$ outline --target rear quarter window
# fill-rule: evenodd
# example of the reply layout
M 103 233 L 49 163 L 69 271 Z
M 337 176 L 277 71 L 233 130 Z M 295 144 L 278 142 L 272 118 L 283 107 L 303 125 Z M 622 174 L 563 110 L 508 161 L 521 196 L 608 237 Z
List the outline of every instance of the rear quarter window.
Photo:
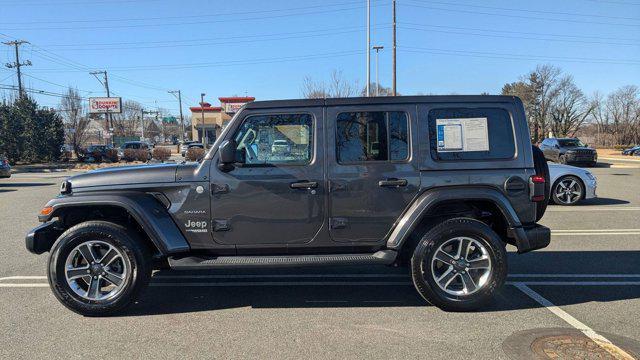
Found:
M 428 117 L 430 148 L 431 158 L 436 161 L 461 161 L 504 160 L 514 159 L 516 152 L 516 147 L 512 119 L 508 111 L 500 108 L 443 108 L 439 109 L 433 109 L 429 112 Z M 469 151 L 465 150 L 461 143 L 459 148 L 448 149 L 444 150 L 441 143 L 438 147 L 438 123 L 442 124 L 448 120 L 454 123 L 458 120 L 463 121 L 478 121 L 483 122 L 486 118 L 488 146 L 484 147 L 481 146 L 482 150 L 473 150 Z

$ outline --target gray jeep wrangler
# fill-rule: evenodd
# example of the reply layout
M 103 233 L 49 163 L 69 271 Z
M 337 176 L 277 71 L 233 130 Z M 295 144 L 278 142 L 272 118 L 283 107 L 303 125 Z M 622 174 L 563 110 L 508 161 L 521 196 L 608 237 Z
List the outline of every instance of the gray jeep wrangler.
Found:
M 169 164 L 115 168 L 95 171 L 71 177 L 62 183 L 60 195 L 47 203 L 38 217 L 42 224 L 26 236 L 26 248 L 37 255 L 49 251 L 48 279 L 55 296 L 68 308 L 83 315 L 98 316 L 116 312 L 132 302 L 150 279 L 153 269 L 168 268 L 180 270 L 261 267 L 367 265 L 407 265 L 418 293 L 428 302 L 448 311 L 476 310 L 492 299 L 507 277 L 506 244 L 511 244 L 520 254 L 549 245 L 550 229 L 536 224 L 544 212 L 549 197 L 547 164 L 537 148 L 532 148 L 523 106 L 519 98 L 500 96 L 419 96 L 266 101 L 247 104 L 237 113 L 202 160 L 197 163 Z

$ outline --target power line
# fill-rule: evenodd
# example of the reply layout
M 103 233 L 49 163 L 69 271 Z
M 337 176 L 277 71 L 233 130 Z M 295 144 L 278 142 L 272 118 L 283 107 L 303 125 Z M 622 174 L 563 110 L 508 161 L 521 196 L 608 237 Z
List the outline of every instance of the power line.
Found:
M 299 7 L 290 7 L 274 9 L 237 11 L 229 12 L 205 13 L 197 13 L 185 15 L 163 16 L 141 17 L 135 17 L 129 18 L 125 17 L 111 18 L 106 19 L 102 18 L 66 20 L 44 20 L 24 22 L 4 22 L 4 24 L 14 25 L 37 24 L 58 24 L 81 23 L 93 23 L 116 22 L 149 21 L 161 20 L 182 19 L 205 18 L 228 16 L 253 14 L 278 13 L 285 11 L 307 10 L 317 8 L 325 9 L 331 7 L 360 4 L 360 0 L 354 1 L 347 1 L 336 3 L 323 3 L 320 5 L 310 5 Z
M 573 39 L 551 38 L 531 37 L 511 35 L 495 34 L 485 34 L 473 33 L 466 31 L 454 31 L 431 29 L 401 26 L 401 28 L 409 30 L 420 31 L 432 33 L 437 33 L 456 34 L 468 36 L 468 35 L 475 36 L 499 38 L 515 39 L 544 41 L 567 42 L 573 43 L 594 44 L 614 45 L 623 46 L 640 46 L 640 43 L 615 43 L 604 41 L 593 41 Z M 464 28 L 443 26 L 439 28 L 463 29 L 468 30 Z M 490 32 L 493 30 L 482 30 L 479 29 L 471 31 Z M 427 27 L 438 27 L 435 25 L 423 25 Z M 500 31 L 496 31 L 494 32 L 501 33 Z M 504 33 L 509 34 L 509 31 Z
M 26 27 L 18 28 L 3 28 L 3 30 L 21 31 L 34 30 L 93 30 L 106 29 L 129 28 L 154 27 L 162 27 L 188 25 L 191 26 L 195 25 L 221 23 L 244 21 L 256 21 L 290 17 L 297 17 L 307 15 L 311 15 L 349 11 L 354 10 L 360 10 L 362 6 L 354 6 L 350 7 L 345 7 L 338 9 L 311 11 L 290 13 L 291 14 L 281 14 L 266 16 L 259 16 L 230 19 L 209 20 L 199 21 L 190 21 L 170 23 L 144 24 L 132 24 L 116 25 L 94 26 L 66 27 L 34 27 L 30 28 Z M 383 5 L 383 3 L 379 3 L 377 6 Z M 286 11 L 287 9 L 279 11 Z
M 585 24 L 591 24 L 613 26 L 640 27 L 640 24 L 628 24 L 605 22 L 590 21 L 569 19 L 563 19 L 543 17 L 530 16 L 510 14 L 509 15 L 497 13 L 473 10 L 455 9 L 451 9 L 438 7 L 428 6 L 420 4 L 414 4 L 406 2 L 401 2 L 400 5 L 420 8 L 439 11 L 459 13 L 466 13 L 478 15 L 482 15 L 502 17 L 519 18 L 536 20 L 562 22 L 567 23 L 567 22 Z
M 283 57 L 264 58 L 260 59 L 226 61 L 218 62 L 188 63 L 149 65 L 118 67 L 112 67 L 108 70 L 121 72 L 134 71 L 139 71 L 177 69 L 188 69 L 210 67 L 218 67 L 242 65 L 249 65 L 281 62 L 286 61 L 296 61 L 313 59 L 330 58 L 341 56 L 349 56 L 363 53 L 361 50 L 347 50 L 343 51 L 321 53 Z M 39 72 L 76 72 L 80 70 L 50 69 L 38 69 Z
M 468 7 L 475 8 L 495 10 L 508 11 L 531 13 L 565 16 L 589 17 L 614 19 L 619 20 L 627 20 L 640 21 L 640 18 L 636 17 L 630 17 L 614 16 L 598 14 L 591 14 L 567 12 L 525 9 L 502 7 L 461 3 L 455 3 L 429 0 L 426 2 L 422 0 L 413 0 L 414 2 L 419 3 L 431 4 L 450 6 Z
M 516 60 L 553 61 L 598 64 L 636 65 L 636 66 L 640 65 L 640 61 L 632 60 L 619 60 L 603 58 L 587 58 L 581 57 L 579 58 L 569 57 L 549 56 L 525 55 L 509 53 L 501 53 L 465 50 L 458 50 L 431 48 L 416 47 L 408 46 L 398 46 L 402 51 L 418 53 L 429 53 L 439 55 L 443 55 L 462 56 L 499 59 Z

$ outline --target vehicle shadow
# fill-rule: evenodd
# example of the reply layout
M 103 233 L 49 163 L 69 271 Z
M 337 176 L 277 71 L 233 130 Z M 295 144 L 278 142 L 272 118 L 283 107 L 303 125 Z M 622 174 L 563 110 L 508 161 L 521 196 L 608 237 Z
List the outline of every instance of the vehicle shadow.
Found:
M 609 198 L 594 198 L 590 199 L 587 199 L 583 200 L 577 204 L 577 206 L 584 205 L 616 205 L 629 204 L 630 202 L 626 200 L 617 199 Z
M 271 270 L 267 272 L 247 271 L 224 272 L 214 271 L 184 273 L 165 269 L 155 274 L 150 287 L 146 289 L 138 301 L 119 316 L 139 316 L 207 311 L 246 307 L 255 308 L 408 307 L 427 306 L 414 289 L 406 269 L 376 267 L 361 275 L 355 273 L 353 268 L 338 269 L 333 268 L 328 272 L 321 269 L 300 271 L 289 269 Z M 576 282 L 583 281 L 637 281 L 638 271 L 636 264 L 640 261 L 640 251 L 582 251 L 568 252 L 542 251 L 521 255 L 509 252 L 509 282 L 554 281 Z M 530 285 L 544 296 L 548 293 L 561 293 L 552 300 L 557 305 L 568 305 L 592 302 L 610 302 L 622 300 L 640 298 L 640 286 L 556 286 Z M 500 291 L 495 302 L 481 312 L 498 312 L 541 307 L 512 285 L 505 285 Z M 636 274 L 636 278 L 630 279 L 614 278 L 526 277 L 522 274 L 617 274 Z
M 30 187 L 49 186 L 54 185 L 54 183 L 0 183 L 0 188 L 5 187 Z

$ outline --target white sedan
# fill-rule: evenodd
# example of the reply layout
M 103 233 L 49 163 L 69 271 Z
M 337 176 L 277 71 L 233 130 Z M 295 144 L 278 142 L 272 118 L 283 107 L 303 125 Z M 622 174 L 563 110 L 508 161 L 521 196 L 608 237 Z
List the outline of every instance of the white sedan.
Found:
M 574 205 L 584 199 L 596 198 L 597 178 L 590 172 L 582 168 L 572 166 L 553 163 L 549 163 L 549 169 L 551 181 L 551 199 L 555 204 L 562 205 Z

